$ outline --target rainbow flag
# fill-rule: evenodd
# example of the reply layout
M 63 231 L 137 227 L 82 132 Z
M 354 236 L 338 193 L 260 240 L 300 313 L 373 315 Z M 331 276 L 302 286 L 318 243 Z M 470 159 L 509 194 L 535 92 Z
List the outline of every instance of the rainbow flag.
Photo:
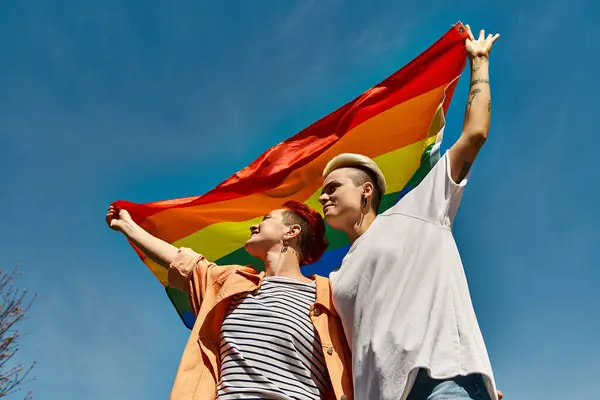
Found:
M 327 162 L 336 155 L 346 152 L 361 153 L 374 159 L 382 170 L 388 183 L 388 192 L 383 198 L 380 211 L 385 211 L 419 183 L 439 158 L 439 151 L 445 124 L 445 115 L 455 88 L 466 62 L 464 41 L 467 36 L 464 26 L 458 22 L 435 43 L 411 62 L 382 82 L 302 131 L 268 150 L 248 166 L 230 177 L 204 195 L 143 204 L 119 201 L 113 204 L 129 211 L 135 221 L 152 234 L 178 247 L 190 247 L 217 264 L 249 264 L 260 270 L 265 266 L 244 252 L 243 245 L 249 236 L 249 226 L 257 222 L 268 212 L 279 207 L 286 201 L 291 199 L 304 202 L 321 211 L 318 201 L 322 182 L 321 173 Z M 140 251 L 134 247 L 141 259 L 165 288 L 170 299 L 186 326 L 191 329 L 195 320 L 185 294 L 168 286 L 166 270 L 155 264 Z M 338 267 L 349 246 L 345 236 L 328 228 L 327 233 L 331 245 L 320 261 L 303 269 L 307 275 L 317 272 L 323 275 Z

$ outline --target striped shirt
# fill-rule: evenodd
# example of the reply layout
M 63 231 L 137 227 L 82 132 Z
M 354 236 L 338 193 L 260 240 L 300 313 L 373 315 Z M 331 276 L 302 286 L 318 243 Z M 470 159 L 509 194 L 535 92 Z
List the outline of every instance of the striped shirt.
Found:
M 239 399 L 315 400 L 322 398 L 328 387 L 328 377 L 321 342 L 309 316 L 310 308 L 316 298 L 316 290 L 315 283 L 303 283 L 292 279 L 280 277 L 265 277 L 260 287 L 252 292 L 239 294 L 233 297 L 232 302 L 221 329 L 220 355 L 221 363 L 220 379 L 217 396 L 218 400 Z

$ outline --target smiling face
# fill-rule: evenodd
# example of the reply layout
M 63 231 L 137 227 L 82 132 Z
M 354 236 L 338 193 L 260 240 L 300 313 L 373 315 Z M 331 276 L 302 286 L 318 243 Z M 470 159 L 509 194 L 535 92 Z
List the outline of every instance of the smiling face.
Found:
M 372 195 L 373 184 L 369 182 L 362 184 L 356 184 L 356 178 L 357 170 L 350 168 L 340 168 L 331 172 L 325 179 L 323 186 L 322 193 L 319 200 L 322 205 L 326 222 L 334 229 L 339 230 L 346 230 L 353 226 L 359 219 L 363 208 L 363 194 L 368 198 Z
M 343 231 L 350 236 L 357 226 L 361 226 L 365 215 L 372 214 L 373 218 L 378 212 L 382 197 L 386 190 L 386 180 L 378 165 L 370 158 L 361 154 L 343 153 L 335 157 L 328 162 L 323 171 L 324 183 L 319 201 L 322 205 L 326 222 L 334 229 Z
M 250 227 L 250 237 L 244 245 L 246 251 L 252 256 L 265 261 L 269 252 L 284 252 L 288 247 L 294 249 L 292 253 L 296 255 L 300 266 L 316 262 L 321 258 L 328 245 L 325 228 L 325 224 L 321 215 L 309 206 L 299 202 L 291 200 L 284 203 L 283 208 L 272 211 L 263 217 L 261 222 Z
M 264 260 L 269 250 L 273 249 L 274 247 L 283 245 L 283 241 L 288 236 L 293 235 L 291 231 L 292 227 L 286 225 L 283 214 L 286 210 L 278 209 L 271 212 L 264 216 L 263 220 L 258 224 L 252 225 L 250 229 L 251 234 L 244 247 L 250 255 L 259 259 Z

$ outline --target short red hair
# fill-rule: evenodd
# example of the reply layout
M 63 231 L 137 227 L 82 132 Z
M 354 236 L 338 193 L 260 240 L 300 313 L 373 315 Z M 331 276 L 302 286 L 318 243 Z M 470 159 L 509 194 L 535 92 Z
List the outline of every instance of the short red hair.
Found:
M 295 201 L 288 201 L 283 204 L 283 208 L 288 212 L 284 218 L 284 222 L 289 223 L 296 223 L 300 225 L 302 229 L 299 239 L 299 245 L 301 254 L 300 265 L 311 264 L 319 260 L 324 253 L 329 244 L 326 237 L 325 226 L 323 218 L 316 210 L 305 204 Z

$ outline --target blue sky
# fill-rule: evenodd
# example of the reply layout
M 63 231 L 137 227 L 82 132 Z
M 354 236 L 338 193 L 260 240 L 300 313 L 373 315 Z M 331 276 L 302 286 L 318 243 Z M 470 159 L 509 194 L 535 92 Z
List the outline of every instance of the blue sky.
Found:
M 143 202 L 204 193 L 267 149 L 345 103 L 411 60 L 459 20 L 501 34 L 492 54 L 493 121 L 489 140 L 475 165 L 454 229 L 498 384 L 508 400 L 583 398 L 594 391 L 600 365 L 598 297 L 600 243 L 597 231 L 600 170 L 594 162 L 599 142 L 595 120 L 598 108 L 593 99 L 600 89 L 597 47 L 599 5 L 590 0 L 477 2 L 467 1 L 396 2 L 310 1 L 202 2 L 64 0 L 60 2 L 5 2 L 0 13 L 0 168 L 2 179 L 0 202 L 0 269 L 20 263 L 24 274 L 19 282 L 39 295 L 25 330 L 19 361 L 37 360 L 33 391 L 43 399 L 166 399 L 188 334 L 159 285 L 122 238 L 104 225 L 105 208 L 117 198 Z M 452 144 L 460 132 L 468 79 L 462 78 L 449 113 L 445 141 Z

